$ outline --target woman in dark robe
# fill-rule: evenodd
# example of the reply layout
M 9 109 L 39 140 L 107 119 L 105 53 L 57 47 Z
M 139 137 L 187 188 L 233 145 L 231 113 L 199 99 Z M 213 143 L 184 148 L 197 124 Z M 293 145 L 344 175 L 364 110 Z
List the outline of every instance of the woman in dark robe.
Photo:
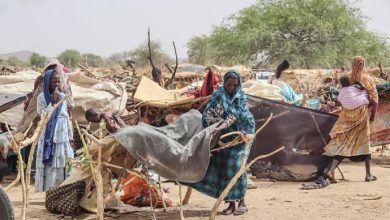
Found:
M 236 131 L 241 131 L 247 134 L 253 134 L 255 129 L 255 124 L 253 116 L 249 110 L 247 103 L 247 98 L 241 88 L 241 80 L 238 71 L 228 71 L 224 77 L 224 85 L 220 87 L 214 93 L 211 99 L 208 103 L 203 114 L 203 126 L 207 127 L 213 124 L 223 121 L 215 130 L 214 133 L 220 133 L 224 134 Z M 209 166 L 205 177 L 199 182 L 191 185 L 191 187 L 203 193 L 213 197 L 217 199 L 233 177 L 238 171 L 241 165 L 245 145 L 242 143 L 232 147 L 213 152 L 211 157 Z M 248 211 L 244 199 L 247 188 L 247 176 L 246 171 L 239 179 L 224 199 L 229 205 L 227 209 L 223 210 L 223 214 L 230 214 L 241 215 Z M 228 142 L 235 138 L 230 136 L 221 141 Z M 235 201 L 238 201 L 238 207 L 236 207 Z

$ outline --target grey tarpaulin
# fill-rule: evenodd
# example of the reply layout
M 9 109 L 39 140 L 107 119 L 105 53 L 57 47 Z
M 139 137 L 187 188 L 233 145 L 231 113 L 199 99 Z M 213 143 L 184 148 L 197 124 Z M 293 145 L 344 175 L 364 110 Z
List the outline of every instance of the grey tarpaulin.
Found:
M 210 150 L 215 138 L 212 137 L 211 132 L 219 123 L 215 124 L 204 129 L 202 126 L 202 116 L 200 112 L 196 110 L 192 110 L 179 117 L 177 121 L 169 125 L 162 127 L 155 127 L 142 123 L 137 124 L 139 125 L 120 129 L 113 137 L 135 158 L 140 161 L 145 163 L 150 168 L 166 179 L 190 183 L 198 182 L 205 176 L 210 160 Z

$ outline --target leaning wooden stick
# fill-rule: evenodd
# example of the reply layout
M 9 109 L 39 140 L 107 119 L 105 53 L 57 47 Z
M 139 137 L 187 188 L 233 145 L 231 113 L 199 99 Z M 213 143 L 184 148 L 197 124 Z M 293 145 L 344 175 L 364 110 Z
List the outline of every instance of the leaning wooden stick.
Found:
M 182 202 L 183 205 L 187 205 L 189 202 L 190 197 L 192 193 L 192 188 L 188 187 L 186 193 Z
M 34 154 L 38 141 L 38 139 L 36 139 L 33 143 L 30 149 L 30 153 L 28 159 L 27 169 L 26 174 L 26 182 L 27 188 L 26 192 L 27 208 L 29 205 L 29 199 L 30 185 L 31 175 L 31 171 L 33 160 Z
M 27 138 L 20 142 L 19 144 L 21 148 L 21 149 L 33 143 L 34 141 L 34 140 L 38 139 L 43 129 L 43 128 L 48 122 L 50 118 L 53 113 L 69 96 L 70 95 L 66 95 L 63 99 L 54 105 L 53 106 L 51 110 L 46 114 L 45 113 L 41 114 L 41 119 L 38 123 L 38 125 L 34 133 L 31 138 Z
M 17 153 L 19 164 L 18 172 L 20 173 L 20 177 L 22 186 L 22 196 L 23 200 L 22 202 L 21 219 L 24 220 L 25 220 L 26 214 L 26 203 L 27 205 L 26 198 L 26 188 L 25 181 L 24 168 L 24 164 L 21 153 L 20 147 L 17 143 L 12 133 L 9 129 L 8 123 L 7 125 L 6 123 L 6 127 L 10 136 L 11 136 L 11 146 L 13 150 Z
M 215 203 L 212 209 L 212 211 L 210 215 L 210 220 L 214 220 L 217 212 L 217 210 L 223 200 L 239 178 L 245 171 L 245 163 L 247 159 L 247 156 L 249 152 L 251 142 L 249 140 L 245 142 L 244 154 L 243 152 L 241 164 L 239 171 L 236 174 L 230 181 L 229 183 L 222 192 L 218 199 Z
M 6 192 L 12 188 L 13 187 L 20 182 L 21 177 L 20 176 L 20 172 L 18 172 L 17 175 L 16 179 L 12 182 L 5 188 L 4 189 L 5 193 Z
M 221 147 L 211 150 L 209 151 L 212 152 L 217 151 L 231 147 L 241 143 L 244 142 L 241 135 L 242 133 L 238 131 L 234 131 L 220 136 L 219 139 L 222 139 L 232 135 L 240 135 L 233 140 L 227 143 L 218 142 Z M 270 122 L 273 117 L 273 113 L 271 113 L 267 120 L 265 122 L 253 135 L 254 138 L 269 122 Z
M 283 150 L 284 150 L 284 146 L 279 148 L 276 150 L 266 155 L 263 155 L 259 156 L 253 160 L 246 166 L 245 167 L 245 162 L 247 158 L 247 154 L 249 153 L 250 141 L 246 141 L 245 144 L 245 149 L 241 166 L 238 172 L 233 177 L 229 183 L 223 191 L 213 207 L 210 216 L 209 220 L 214 220 L 217 212 L 218 208 L 223 200 L 237 181 L 250 166 L 255 162 L 260 159 L 263 159 L 271 156 Z
M 96 182 L 95 182 L 97 194 L 97 216 L 99 220 L 104 220 L 104 207 L 103 188 L 103 180 L 101 172 L 101 147 L 99 146 L 98 156 L 98 160 L 96 178 Z
M 256 131 L 254 135 L 253 135 L 248 138 L 249 135 L 245 135 L 241 133 L 240 134 L 241 138 L 245 143 L 244 154 L 243 152 L 241 164 L 239 171 L 233 177 L 223 191 L 214 205 L 212 209 L 212 211 L 210 215 L 210 220 L 214 220 L 217 212 L 218 208 L 223 200 L 237 181 L 246 170 L 246 163 L 250 148 L 252 140 L 254 139 L 256 134 L 257 134 L 268 124 L 271 119 L 273 114 L 271 112 L 271 114 L 266 122 Z M 221 136 L 224 137 L 228 136 L 232 134 L 236 134 L 236 132 L 234 132 Z
M 177 181 L 177 183 L 179 187 L 179 197 L 180 203 L 179 201 L 180 207 L 180 219 L 182 220 L 186 219 L 184 217 L 183 207 L 182 198 L 182 188 L 181 184 Z
M 85 129 L 81 129 L 82 133 L 90 139 L 90 140 L 103 147 L 105 147 L 108 145 L 102 141 L 98 139 L 94 136 L 88 133 Z
M 103 181 L 101 173 L 101 170 L 95 168 L 92 163 L 89 163 L 96 189 L 97 193 L 97 219 L 99 220 L 103 220 L 104 218 L 104 208 L 103 189 Z M 88 160 L 92 160 L 92 158 L 89 152 L 89 150 L 84 138 L 84 137 L 76 120 L 75 125 L 76 123 L 76 128 L 79 134 L 82 143 L 85 150 L 86 158 L 87 156 Z M 101 168 L 101 162 L 98 161 L 98 168 Z M 99 156 L 98 154 L 98 158 L 99 160 Z

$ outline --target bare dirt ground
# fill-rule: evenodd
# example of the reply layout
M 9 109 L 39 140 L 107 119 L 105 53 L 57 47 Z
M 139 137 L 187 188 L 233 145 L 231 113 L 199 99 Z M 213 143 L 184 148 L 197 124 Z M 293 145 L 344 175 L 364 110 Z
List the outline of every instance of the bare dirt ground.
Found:
M 348 180 L 333 184 L 323 189 L 306 191 L 300 189 L 301 183 L 295 182 L 273 182 L 266 180 L 253 180 L 259 188 L 248 191 L 246 196 L 249 212 L 242 216 L 228 216 L 218 215 L 216 219 L 274 219 L 383 219 L 390 219 L 390 194 L 389 190 L 390 178 L 390 153 L 387 151 L 386 155 L 381 157 L 375 154 L 372 166 L 372 173 L 378 177 L 378 181 L 368 183 L 364 181 L 365 173 L 363 163 L 355 163 L 345 162 L 341 166 Z M 186 219 L 208 219 L 211 208 L 216 200 L 194 191 L 193 191 L 189 205 L 184 206 L 184 215 Z M 44 205 L 44 193 L 32 193 L 30 205 L 27 212 L 27 219 L 58 219 L 62 216 L 57 216 L 47 212 Z M 9 193 L 18 218 L 20 218 L 20 210 L 22 201 L 20 185 L 12 189 Z M 144 211 L 113 217 L 107 217 L 107 219 L 150 219 L 150 211 Z M 168 212 L 157 211 L 156 214 L 157 219 L 179 219 L 179 210 L 176 206 L 175 208 L 170 208 Z M 178 187 L 172 184 L 168 184 L 171 190 L 169 197 L 178 202 Z M 95 219 L 95 216 L 90 214 L 84 214 L 75 219 Z

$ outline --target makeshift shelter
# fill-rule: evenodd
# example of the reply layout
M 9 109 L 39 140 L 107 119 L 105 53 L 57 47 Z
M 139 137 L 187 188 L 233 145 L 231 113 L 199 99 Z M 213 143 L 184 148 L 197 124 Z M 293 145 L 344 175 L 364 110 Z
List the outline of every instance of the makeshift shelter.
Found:
M 72 113 L 74 119 L 81 122 L 85 121 L 84 113 L 87 108 L 97 108 L 105 111 L 109 111 L 122 114 L 125 109 L 128 96 L 124 85 L 120 83 L 104 82 L 86 76 L 77 71 L 73 73 L 67 74 L 72 85 L 73 98 L 76 104 Z M 36 78 L 41 74 L 34 71 L 23 71 L 10 75 L 0 76 L 0 93 L 9 93 L 25 95 L 31 92 Z M 23 117 L 24 111 L 23 106 L 20 105 L 7 111 L 0 113 L 0 122 L 10 124 L 8 125 L 17 126 Z M 30 120 L 34 119 L 37 113 L 35 111 Z
M 255 158 L 256 156 L 268 153 L 283 145 L 287 150 L 265 160 L 259 161 L 252 167 L 252 172 L 256 177 L 272 178 L 277 180 L 298 181 L 305 181 L 315 179 L 320 173 L 324 167 L 328 165 L 329 159 L 322 155 L 323 147 L 327 144 L 330 139 L 329 133 L 337 119 L 337 115 L 322 112 L 252 96 L 248 96 L 248 101 L 250 106 L 250 110 L 254 116 L 257 128 L 262 125 L 271 112 L 274 114 L 269 124 L 257 135 L 252 147 L 250 159 Z

